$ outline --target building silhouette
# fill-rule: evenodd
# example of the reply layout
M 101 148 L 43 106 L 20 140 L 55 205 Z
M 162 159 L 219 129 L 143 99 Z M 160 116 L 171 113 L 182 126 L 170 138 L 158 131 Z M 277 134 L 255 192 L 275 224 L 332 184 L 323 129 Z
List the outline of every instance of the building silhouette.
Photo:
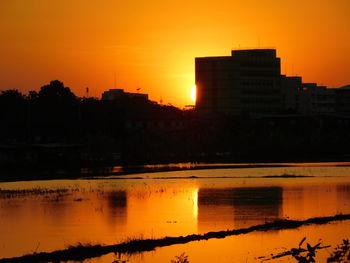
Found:
M 336 96 L 336 102 L 335 106 L 336 112 L 343 113 L 350 113 L 350 85 L 346 85 L 339 88 L 335 89 Z
M 123 89 L 111 89 L 102 93 L 102 100 L 106 101 L 121 100 L 119 99 L 130 98 L 137 98 L 145 100 L 148 100 L 148 94 L 136 93 L 132 93 L 126 92 L 125 93 Z
M 252 114 L 250 115 L 267 114 L 271 114 L 279 111 L 283 109 L 280 70 L 280 58 L 276 57 L 276 50 L 272 49 L 252 49 L 250 50 L 233 50 L 231 56 L 221 57 L 204 57 L 195 59 L 195 68 L 197 92 L 197 96 L 196 109 L 200 112 L 205 114 L 222 113 L 233 115 Z
M 324 86 L 320 86 L 315 83 L 303 83 L 301 77 L 281 75 L 280 64 L 280 58 L 276 57 L 276 49 L 247 49 L 245 50 L 232 50 L 231 56 L 211 57 L 207 57 L 195 58 L 195 69 L 197 93 L 196 109 L 199 113 L 204 115 L 217 114 L 223 114 L 235 116 L 244 116 L 248 115 L 253 117 L 266 116 L 270 116 L 289 113 L 304 115 L 327 114 L 337 113 L 346 114 L 350 114 L 350 85 L 335 89 L 330 89 Z
M 282 218 L 283 210 L 283 189 L 280 187 L 236 187 L 234 188 L 200 188 L 198 192 L 198 228 L 199 232 L 208 232 L 214 229 L 221 230 L 224 226 L 228 229 L 236 228 L 237 229 L 265 223 L 267 221 L 274 221 Z
M 336 103 L 336 89 L 328 89 L 324 86 L 319 86 L 315 83 L 302 83 L 302 89 L 298 90 L 297 97 L 299 102 L 297 106 L 298 112 L 306 115 L 315 113 L 316 114 L 334 113 L 336 111 L 335 107 Z

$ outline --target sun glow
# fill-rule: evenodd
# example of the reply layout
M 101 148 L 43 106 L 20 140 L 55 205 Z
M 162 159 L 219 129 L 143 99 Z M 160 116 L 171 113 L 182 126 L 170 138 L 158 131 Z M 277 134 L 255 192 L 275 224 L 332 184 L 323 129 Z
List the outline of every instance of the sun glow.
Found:
M 196 102 L 196 85 L 193 85 L 190 91 L 190 95 L 192 100 L 194 101 L 192 102 Z

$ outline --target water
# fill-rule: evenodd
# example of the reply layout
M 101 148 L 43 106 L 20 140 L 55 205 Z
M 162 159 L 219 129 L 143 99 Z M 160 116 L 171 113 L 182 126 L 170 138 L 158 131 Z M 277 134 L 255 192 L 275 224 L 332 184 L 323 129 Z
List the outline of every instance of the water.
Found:
M 242 228 L 284 218 L 293 219 L 304 219 L 320 216 L 330 216 L 341 213 L 345 214 L 350 213 L 350 169 L 347 162 L 337 166 L 333 164 L 306 164 L 289 167 L 238 168 L 179 171 L 141 174 L 90 180 L 62 180 L 0 183 L 0 258 L 19 256 L 29 253 L 62 249 L 78 243 L 105 244 L 114 244 L 137 238 L 160 238 L 166 236 L 176 236 Z M 349 221 L 339 223 L 319 226 L 309 226 L 294 230 L 286 230 L 255 233 L 167 247 L 154 251 L 126 257 L 130 262 L 167 262 L 184 252 L 189 255 L 190 262 L 257 262 L 256 257 L 269 255 L 285 247 L 296 246 L 305 235 L 311 243 L 316 243 L 320 237 L 324 243 L 334 245 L 341 242 L 342 238 L 350 238 Z M 102 257 L 89 260 L 85 262 L 111 262 L 116 259 L 116 255 L 109 254 Z M 301 177 L 287 177 L 294 174 Z M 319 252 L 325 257 L 325 252 Z

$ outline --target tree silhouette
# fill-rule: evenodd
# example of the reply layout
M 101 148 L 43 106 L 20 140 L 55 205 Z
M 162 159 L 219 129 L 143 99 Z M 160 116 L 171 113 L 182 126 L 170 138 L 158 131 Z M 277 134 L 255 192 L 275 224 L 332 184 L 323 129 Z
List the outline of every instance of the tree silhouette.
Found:
M 6 91 L 1 91 L 1 92 L 0 96 L 1 102 L 11 102 L 23 100 L 25 99 L 25 97 L 22 93 L 17 90 L 4 90 Z
M 1 137 L 11 140 L 17 141 L 21 140 L 25 137 L 26 117 L 27 119 L 26 112 L 27 106 L 25 97 L 22 93 L 17 90 L 4 90 L 6 91 L 1 91 L 0 96 L 0 108 L 1 132 L 0 130 Z
M 30 102 L 34 102 L 38 100 L 39 96 L 38 92 L 34 91 L 29 91 L 29 93 L 27 97 L 27 98 Z
M 42 86 L 38 94 L 38 96 L 39 100 L 40 100 L 52 103 L 53 102 L 63 102 L 69 104 L 76 103 L 77 99 L 74 93 L 72 92 L 71 91 L 69 87 L 65 87 L 63 83 L 57 80 L 53 80 L 55 81 L 51 81 L 49 85 Z
M 36 127 L 36 133 L 41 135 L 43 141 L 66 141 L 70 138 L 76 136 L 77 126 L 79 116 L 78 100 L 74 93 L 69 88 L 64 86 L 63 82 L 55 80 L 46 85 L 41 87 L 40 91 L 38 93 L 34 92 L 29 92 L 29 98 L 31 102 L 32 115 L 34 119 L 34 127 Z

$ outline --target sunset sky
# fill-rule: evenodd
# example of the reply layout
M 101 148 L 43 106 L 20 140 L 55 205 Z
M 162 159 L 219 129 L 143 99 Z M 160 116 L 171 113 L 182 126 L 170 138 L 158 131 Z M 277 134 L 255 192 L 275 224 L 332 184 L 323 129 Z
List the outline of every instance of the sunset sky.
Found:
M 151 100 L 175 105 L 181 107 L 193 103 L 190 94 L 190 90 L 194 83 L 194 58 L 202 56 L 230 55 L 231 49 L 238 48 L 264 47 L 275 48 L 282 61 L 282 74 L 303 76 L 303 82 L 315 82 L 333 88 L 350 84 L 350 0 L 344 0 L 176 0 L 0 0 L 0 90 L 18 89 L 25 93 L 30 90 L 35 90 L 55 79 L 62 81 L 78 96 L 85 96 L 85 87 L 89 87 L 91 96 L 100 97 L 103 91 L 114 88 L 116 78 L 116 88 L 121 88 L 129 92 L 135 92 L 138 87 L 141 93 L 148 93 Z

